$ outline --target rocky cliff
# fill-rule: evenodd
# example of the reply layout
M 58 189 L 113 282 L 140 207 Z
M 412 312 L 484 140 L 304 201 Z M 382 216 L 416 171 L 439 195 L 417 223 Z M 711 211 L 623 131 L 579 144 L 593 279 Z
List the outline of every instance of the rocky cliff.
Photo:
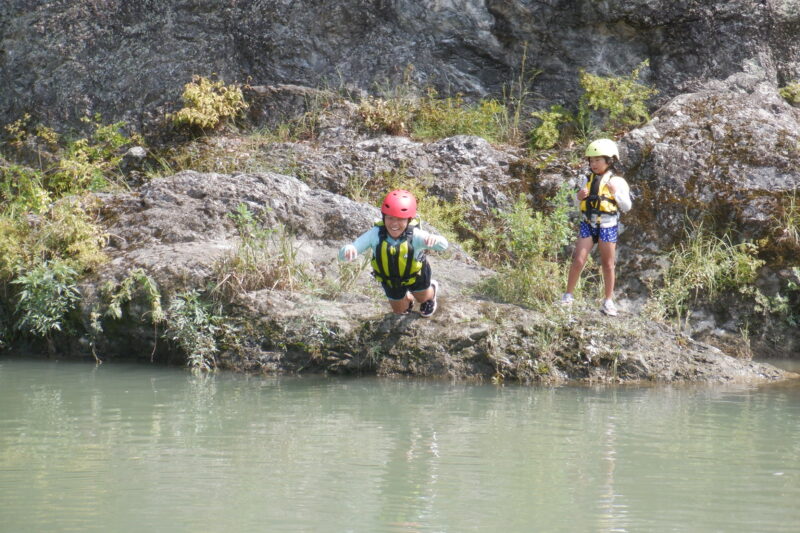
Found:
M 577 100 L 579 68 L 598 74 L 627 73 L 647 58 L 651 62 L 646 81 L 659 89 L 661 103 L 708 80 L 722 80 L 747 69 L 772 86 L 781 86 L 800 77 L 800 49 L 795 43 L 800 21 L 800 10 L 795 0 L 550 0 L 343 0 L 335 2 L 312 0 L 145 0 L 134 2 L 119 0 L 7 0 L 0 8 L 0 123 L 9 123 L 28 111 L 35 120 L 61 127 L 80 126 L 79 117 L 99 113 L 108 121 L 124 119 L 142 130 L 156 122 L 177 102 L 183 86 L 195 74 L 260 85 L 287 83 L 316 87 L 322 84 L 372 89 L 410 77 L 420 85 L 477 96 L 501 93 L 502 86 L 514 78 L 527 54 L 526 66 L 537 73 L 532 89 L 545 104 L 554 103 L 572 104 Z

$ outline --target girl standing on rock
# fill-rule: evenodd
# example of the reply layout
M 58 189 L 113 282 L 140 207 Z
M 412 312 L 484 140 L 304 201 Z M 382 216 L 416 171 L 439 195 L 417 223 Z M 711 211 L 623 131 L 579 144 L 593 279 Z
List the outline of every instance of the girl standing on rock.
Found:
M 604 300 L 600 311 L 607 315 L 616 317 L 617 311 L 613 298 L 615 279 L 615 255 L 620 212 L 628 212 L 631 207 L 631 202 L 629 186 L 625 179 L 618 175 L 619 153 L 616 143 L 609 139 L 598 139 L 588 145 L 585 154 L 588 160 L 591 172 L 585 176 L 577 195 L 583 217 L 581 223 L 569 272 L 566 292 L 562 297 L 561 304 L 570 305 L 573 301 L 573 293 L 589 254 L 595 244 L 598 244 L 601 261 L 604 286 Z
M 422 317 L 431 317 L 436 310 L 439 286 L 437 281 L 431 279 L 431 269 L 424 252 L 429 249 L 443 251 L 447 249 L 449 243 L 444 237 L 431 234 L 419 228 L 419 222 L 415 219 L 417 212 L 417 203 L 415 197 L 407 190 L 394 190 L 387 194 L 381 205 L 382 219 L 353 242 L 342 247 L 339 253 L 339 260 L 352 261 L 361 253 L 369 249 L 373 250 L 372 264 L 374 277 L 381 283 L 392 309 L 395 314 L 407 314 L 412 310 L 415 300 L 420 303 L 420 313 Z

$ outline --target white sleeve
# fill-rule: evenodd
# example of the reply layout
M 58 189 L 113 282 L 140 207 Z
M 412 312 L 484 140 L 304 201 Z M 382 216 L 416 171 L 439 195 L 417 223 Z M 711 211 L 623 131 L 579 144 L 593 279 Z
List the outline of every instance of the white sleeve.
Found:
M 624 213 L 630 210 L 632 206 L 632 200 L 630 196 L 630 187 L 624 179 L 620 177 L 615 177 L 614 180 L 615 192 L 614 196 L 619 210 Z

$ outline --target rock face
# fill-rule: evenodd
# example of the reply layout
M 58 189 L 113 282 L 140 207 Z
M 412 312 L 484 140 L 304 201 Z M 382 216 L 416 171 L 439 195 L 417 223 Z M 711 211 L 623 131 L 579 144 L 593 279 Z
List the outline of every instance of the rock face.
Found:
M 758 276 L 758 287 L 768 297 L 788 297 L 793 309 L 798 305 L 797 296 L 783 290 L 798 274 L 791 269 L 800 265 L 800 240 L 790 236 L 796 215 L 797 193 L 800 183 L 800 112 L 780 97 L 773 86 L 744 71 L 725 80 L 708 82 L 696 92 L 682 94 L 663 106 L 648 124 L 627 134 L 621 142 L 622 154 L 635 197 L 635 209 L 624 219 L 628 226 L 619 250 L 621 270 L 635 274 L 623 283 L 629 298 L 643 300 L 647 295 L 644 282 L 658 270 L 659 255 L 684 239 L 693 227 L 702 226 L 718 235 L 727 234 L 733 243 L 749 242 L 759 245 L 759 257 L 766 262 Z M 719 327 L 734 331 L 749 322 L 757 323 L 752 303 L 733 300 L 698 313 L 692 328 L 695 334 L 707 334 Z M 772 332 L 757 326 L 759 341 L 764 348 L 771 344 L 785 354 L 794 354 L 798 350 L 796 326 L 776 323 Z
M 581 0 L 534 2 L 519 0 L 386 0 L 321 2 L 316 0 L 211 0 L 73 1 L 9 0 L 0 5 L 0 123 L 9 123 L 29 111 L 35 120 L 61 128 L 80 126 L 79 117 L 100 113 L 106 121 L 127 120 L 141 131 L 159 121 L 179 100 L 183 85 L 195 74 L 260 85 L 287 83 L 315 86 L 322 80 L 328 85 L 373 89 L 376 84 L 396 83 L 406 77 L 420 84 L 472 95 L 500 94 L 502 86 L 511 82 L 527 54 L 526 66 L 538 72 L 531 89 L 543 102 L 574 104 L 577 98 L 579 67 L 600 74 L 624 74 L 649 58 L 651 67 L 645 80 L 659 88 L 663 101 L 710 79 L 725 79 L 751 65 L 762 80 L 782 86 L 800 76 L 800 49 L 792 44 L 800 26 L 800 12 L 793 1 L 765 0 L 611 0 L 600 2 Z
M 706 84 L 701 90 L 677 97 L 664 106 L 648 124 L 626 136 L 624 145 L 627 150 L 623 155 L 644 209 L 652 214 L 652 220 L 639 217 L 636 231 L 662 246 L 667 245 L 682 237 L 686 215 L 693 220 L 712 219 L 717 226 L 732 228 L 744 239 L 756 240 L 764 237 L 787 195 L 800 187 L 800 110 L 789 105 L 771 85 L 742 72 L 726 80 Z

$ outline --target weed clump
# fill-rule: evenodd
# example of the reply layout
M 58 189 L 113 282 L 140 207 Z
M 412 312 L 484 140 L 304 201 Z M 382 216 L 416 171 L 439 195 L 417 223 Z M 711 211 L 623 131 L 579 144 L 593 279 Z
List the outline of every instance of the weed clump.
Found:
M 662 320 L 669 317 L 680 319 L 686 317 L 690 311 L 691 305 L 701 301 L 710 302 L 724 291 L 734 291 L 744 294 L 751 291 L 759 270 L 764 262 L 756 257 L 757 247 L 751 243 L 733 244 L 728 236 L 719 237 L 712 234 L 700 226 L 687 231 L 687 238 L 666 255 L 666 265 L 660 285 L 656 287 L 651 283 L 652 296 L 647 309 L 653 318 Z
M 565 262 L 561 260 L 563 249 L 570 241 L 573 231 L 569 216 L 569 197 L 571 190 L 564 185 L 552 201 L 552 209 L 549 213 L 535 212 L 529 207 L 524 195 L 520 196 L 510 212 L 497 213 L 498 222 L 488 225 L 480 231 L 479 239 L 486 247 L 482 254 L 494 257 L 494 262 L 500 263 L 496 274 L 484 281 L 477 289 L 482 294 L 501 301 L 538 309 L 550 306 L 560 293 L 561 283 L 565 276 Z
M 169 116 L 176 126 L 186 126 L 203 130 L 213 129 L 228 120 L 235 118 L 248 107 L 240 87 L 236 85 L 227 85 L 221 80 L 215 81 L 199 76 L 194 76 L 191 82 L 187 83 L 184 87 L 182 98 L 184 105 L 182 109 Z
M 649 60 L 641 62 L 628 76 L 599 76 L 581 70 L 579 76 L 580 85 L 584 90 L 581 103 L 591 110 L 599 111 L 603 114 L 607 128 L 627 128 L 637 126 L 649 119 L 646 102 L 658 91 L 639 82 L 641 70 L 649 65 Z
M 800 81 L 796 81 L 786 86 L 779 89 L 779 94 L 793 106 L 800 106 Z
M 283 226 L 269 228 L 251 212 L 245 204 L 240 204 L 235 212 L 230 215 L 236 225 L 241 240 L 235 250 L 223 257 L 215 264 L 216 286 L 212 292 L 230 300 L 237 294 L 253 290 L 270 289 L 294 290 L 305 282 L 308 277 L 297 256 L 299 250 L 293 238 Z

